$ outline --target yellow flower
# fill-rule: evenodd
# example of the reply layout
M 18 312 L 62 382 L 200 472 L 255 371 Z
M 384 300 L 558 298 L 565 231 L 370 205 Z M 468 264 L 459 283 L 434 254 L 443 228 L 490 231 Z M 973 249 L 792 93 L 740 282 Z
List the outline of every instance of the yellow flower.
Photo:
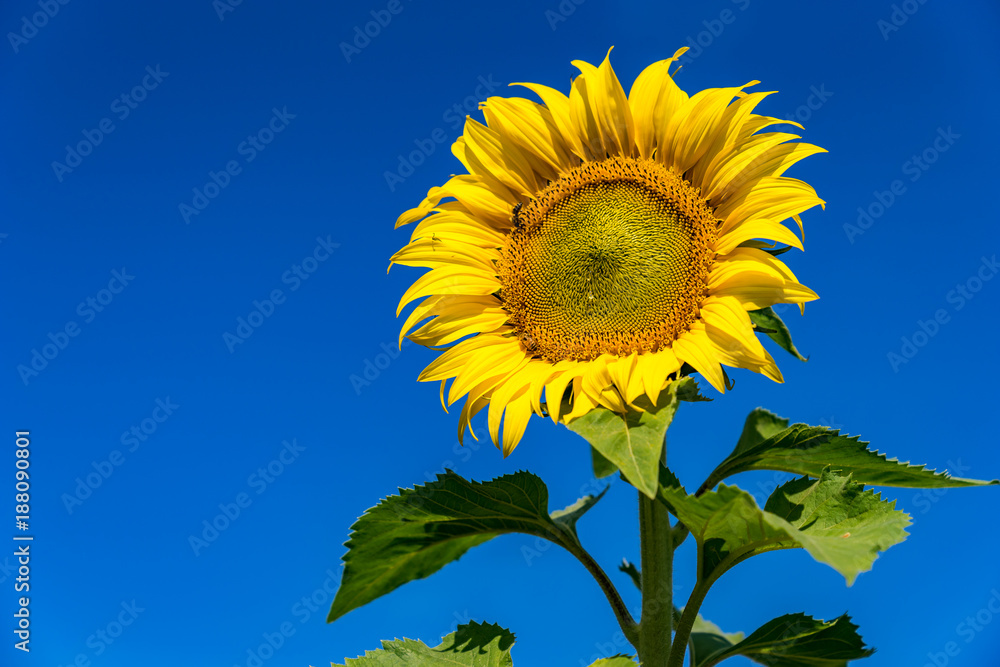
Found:
M 419 221 L 408 244 L 392 257 L 392 263 L 431 268 L 404 293 L 398 309 L 424 297 L 404 323 L 399 339 L 428 319 L 408 337 L 425 346 L 451 346 L 422 372 L 420 381 L 441 381 L 442 404 L 468 395 L 459 419 L 459 439 L 475 414 L 487 406 L 490 435 L 509 454 L 521 438 L 532 412 L 568 422 L 599 406 L 624 414 L 644 395 L 653 403 L 687 363 L 720 391 L 726 389 L 722 365 L 753 370 L 781 383 L 781 372 L 756 337 L 747 312 L 780 303 L 802 304 L 817 297 L 768 251 L 764 239 L 802 248 L 799 238 L 781 222 L 793 217 L 801 230 L 800 213 L 823 202 L 808 184 L 782 175 L 794 162 L 824 149 L 791 141 L 797 134 L 757 131 L 784 121 L 751 113 L 768 92 L 745 93 L 746 86 L 705 90 L 689 97 L 673 80 L 668 69 L 687 49 L 681 48 L 672 57 L 646 67 L 626 95 L 607 57 L 600 67 L 574 60 L 581 73 L 573 82 L 569 96 L 539 84 L 520 84 L 537 94 L 544 104 L 521 98 L 491 97 L 480 105 L 488 125 L 469 119 L 451 150 L 469 173 L 456 175 L 399 218 L 397 226 Z M 572 409 L 560 415 L 560 402 L 568 391 Z

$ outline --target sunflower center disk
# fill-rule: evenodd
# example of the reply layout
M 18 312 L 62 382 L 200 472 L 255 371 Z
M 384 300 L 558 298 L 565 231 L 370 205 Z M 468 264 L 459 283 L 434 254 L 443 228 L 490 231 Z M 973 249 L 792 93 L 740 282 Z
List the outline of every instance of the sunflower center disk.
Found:
M 633 352 L 652 352 L 668 346 L 696 320 L 712 259 L 716 221 L 697 191 L 679 176 L 651 160 L 618 157 L 583 164 L 542 191 L 516 217 L 517 224 L 502 251 L 498 271 L 502 283 L 501 298 L 525 350 L 554 362 L 564 359 L 591 360 L 603 353 L 623 355 Z

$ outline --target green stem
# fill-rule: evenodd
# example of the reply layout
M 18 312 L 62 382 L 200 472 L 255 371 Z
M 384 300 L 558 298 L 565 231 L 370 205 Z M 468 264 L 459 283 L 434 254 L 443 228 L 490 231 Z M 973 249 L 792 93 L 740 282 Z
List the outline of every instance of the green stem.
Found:
M 672 567 L 673 555 L 672 532 L 668 510 L 664 504 L 639 492 L 640 551 L 641 561 L 642 609 L 639 630 L 638 653 L 642 667 L 667 667 L 670 652 L 673 615 L 672 582 Z M 662 458 L 665 464 L 666 450 L 665 443 Z
M 669 657 L 668 667 L 682 667 L 693 625 L 697 618 L 700 608 L 711 585 L 711 581 L 701 581 L 694 589 L 685 606 L 677 626 L 674 645 Z
M 595 579 L 605 594 L 611 606 L 622 631 L 628 641 L 634 645 L 638 644 L 638 625 L 632 617 L 620 595 L 607 575 L 600 566 L 582 546 L 567 541 L 559 542 L 578 559 Z

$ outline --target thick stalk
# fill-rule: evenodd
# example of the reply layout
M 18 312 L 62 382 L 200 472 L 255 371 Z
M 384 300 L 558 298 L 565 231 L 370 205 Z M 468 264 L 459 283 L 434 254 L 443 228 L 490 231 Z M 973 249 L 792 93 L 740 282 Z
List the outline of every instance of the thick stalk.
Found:
M 638 653 L 642 667 L 667 667 L 670 652 L 673 615 L 672 584 L 672 569 L 673 553 L 672 534 L 668 510 L 664 504 L 639 492 L 640 553 L 641 563 L 642 607 L 639 629 Z M 661 459 L 666 459 L 666 444 Z

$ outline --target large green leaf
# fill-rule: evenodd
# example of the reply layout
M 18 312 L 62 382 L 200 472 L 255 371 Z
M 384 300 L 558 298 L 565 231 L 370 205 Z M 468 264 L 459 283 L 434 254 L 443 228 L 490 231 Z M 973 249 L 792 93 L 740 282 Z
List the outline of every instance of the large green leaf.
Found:
M 763 408 L 756 408 L 750 413 L 745 421 L 744 427 L 733 453 L 742 453 L 758 445 L 765 440 L 779 433 L 788 426 L 788 420 L 778 416 Z
M 513 665 L 510 653 L 516 637 L 507 630 L 495 624 L 473 623 L 457 627 L 457 631 L 444 637 L 441 644 L 432 648 L 419 641 L 406 639 L 383 641 L 381 650 L 367 651 L 363 657 L 345 660 L 345 665 L 339 666 L 333 663 L 332 667 L 506 667 Z
M 728 658 L 739 655 L 744 656 L 769 667 L 845 667 L 848 661 L 867 657 L 873 654 L 874 650 L 867 648 L 849 617 L 844 615 L 831 622 L 825 622 L 800 613 L 782 616 L 769 622 L 741 641 L 720 632 L 713 636 L 714 650 L 696 651 L 692 667 L 711 667 Z
M 691 653 L 691 667 L 703 667 L 710 657 L 721 653 L 743 640 L 744 636 L 743 632 L 733 633 L 725 633 L 717 625 L 706 620 L 699 613 L 693 625 L 689 641 L 689 646 Z
M 344 575 L 328 617 L 330 622 L 410 581 L 429 576 L 473 547 L 501 534 L 517 532 L 540 536 L 566 547 L 576 543 L 575 522 L 597 499 L 584 499 L 551 517 L 548 513 L 548 491 L 543 482 L 532 473 L 518 472 L 483 483 L 468 481 L 450 470 L 438 475 L 436 482 L 401 490 L 399 496 L 389 496 L 367 512 L 353 525 L 344 560 Z
M 593 663 L 588 667 L 637 667 L 637 664 L 633 658 L 623 655 L 619 655 L 608 658 L 603 658 Z
M 586 439 L 601 457 L 620 470 L 626 479 L 649 498 L 656 498 L 660 461 L 666 432 L 675 414 L 680 401 L 708 400 L 698 393 L 694 378 L 686 377 L 670 384 L 659 396 L 655 406 L 643 398 L 638 401 L 644 412 L 632 412 L 622 415 L 604 408 L 595 409 L 571 422 L 568 427 Z M 609 466 L 595 458 L 595 475 L 606 471 Z
M 766 335 L 776 342 L 779 346 L 800 360 L 807 361 L 806 357 L 802 356 L 793 343 L 788 328 L 780 317 L 770 307 L 747 312 L 753 324 L 757 327 L 766 330 Z
M 598 479 L 606 477 L 618 471 L 618 467 L 602 455 L 595 447 L 591 446 L 592 464 L 594 475 Z
M 826 465 L 852 476 L 856 482 L 872 485 L 925 488 L 956 487 L 1000 484 L 998 480 L 986 481 L 953 477 L 944 472 L 929 470 L 923 466 L 886 458 L 884 454 L 868 449 L 868 442 L 860 441 L 857 436 L 843 436 L 836 430 L 824 427 L 795 424 L 786 428 L 778 427 L 788 422 L 760 408 L 748 415 L 743 433 L 735 449 L 713 472 L 699 491 L 711 488 L 724 479 L 737 473 L 755 470 L 773 470 L 818 477 Z
M 829 565 L 842 574 L 850 586 L 861 572 L 868 571 L 880 552 L 905 539 L 910 517 L 895 509 L 894 504 L 847 478 L 825 469 L 818 480 L 796 479 L 776 489 L 762 511 L 751 495 L 736 487 L 723 485 L 700 496 L 688 495 L 679 485 L 668 483 L 661 485 L 660 497 L 691 533 L 698 545 L 698 582 L 712 582 L 733 566 L 754 555 L 774 550 L 801 547 L 817 560 Z

